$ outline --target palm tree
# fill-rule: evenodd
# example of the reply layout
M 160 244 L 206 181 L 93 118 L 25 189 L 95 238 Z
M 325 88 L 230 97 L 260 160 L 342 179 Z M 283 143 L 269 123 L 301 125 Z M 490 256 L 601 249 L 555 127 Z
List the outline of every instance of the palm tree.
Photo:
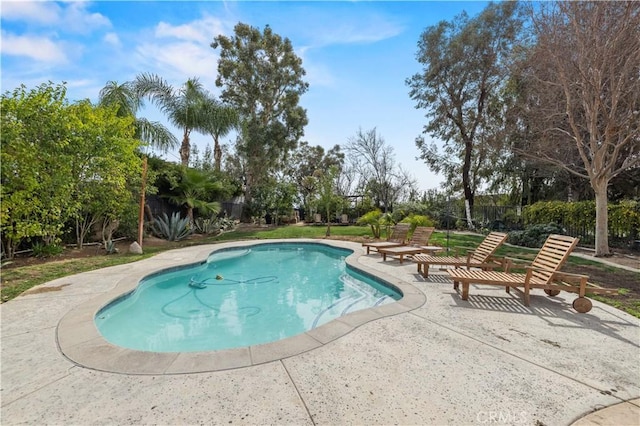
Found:
M 121 117 L 134 117 L 135 137 L 144 143 L 165 151 L 178 146 L 178 140 L 165 126 L 160 123 L 137 117 L 137 113 L 142 105 L 142 101 L 137 95 L 131 82 L 119 84 L 115 81 L 109 81 L 99 93 L 99 104 L 105 106 L 117 106 L 117 110 L 116 114 Z
M 211 198 L 212 194 L 216 194 L 221 192 L 223 188 L 221 184 L 213 179 L 210 173 L 195 169 L 184 168 L 180 181 L 172 190 L 173 194 L 167 197 L 169 200 L 178 206 L 187 208 L 187 215 L 192 226 L 194 222 L 193 210 L 197 209 L 202 212 L 216 214 L 220 211 L 221 205 L 217 202 L 210 202 L 205 199 Z
M 221 164 L 222 152 L 219 141 L 220 138 L 226 136 L 232 129 L 237 127 L 239 123 L 239 116 L 236 110 L 229 106 L 224 105 L 211 95 L 206 97 L 204 114 L 205 116 L 205 121 L 201 131 L 211 135 L 214 141 L 214 169 L 220 172 Z
M 136 92 L 134 84 L 130 82 L 119 84 L 114 81 L 109 81 L 99 94 L 99 104 L 105 106 L 116 106 L 117 110 L 116 115 L 123 117 L 134 117 L 134 121 L 135 133 L 134 137 L 146 144 L 165 151 L 178 145 L 178 140 L 165 126 L 160 123 L 150 121 L 144 118 L 138 118 L 136 115 L 139 109 L 142 105 L 142 99 Z M 138 243 L 142 248 L 143 238 L 143 231 L 145 199 L 146 177 L 147 158 L 145 154 L 143 161 L 142 183 L 140 197 L 140 205 L 138 231 Z
M 190 142 L 190 134 L 192 130 L 204 129 L 206 120 L 205 108 L 207 96 L 202 84 L 195 78 L 189 79 L 179 90 L 175 89 L 162 78 L 153 74 L 144 73 L 137 76 L 133 84 L 136 94 L 141 98 L 148 97 L 168 118 L 171 123 L 183 131 L 183 139 L 180 148 L 181 162 L 183 166 L 188 167 L 191 147 Z

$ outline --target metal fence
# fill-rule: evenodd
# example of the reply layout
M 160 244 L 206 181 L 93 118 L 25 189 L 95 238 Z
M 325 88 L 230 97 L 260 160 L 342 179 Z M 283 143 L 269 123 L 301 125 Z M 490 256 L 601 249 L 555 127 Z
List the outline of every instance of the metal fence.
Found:
M 523 222 L 522 215 L 522 208 L 519 206 L 496 206 L 490 205 L 486 206 L 478 205 L 474 205 L 473 220 L 475 225 L 480 228 L 485 228 L 490 230 L 505 231 L 520 230 L 525 228 L 528 224 Z M 627 226 L 609 226 L 609 245 L 613 247 L 628 247 L 640 249 L 640 236 L 639 231 L 630 224 Z M 580 244 L 588 246 L 595 244 L 595 227 L 583 226 L 577 226 L 568 218 L 563 217 L 558 222 L 567 235 L 580 238 Z M 460 209 L 457 219 L 465 220 L 466 216 L 464 209 Z

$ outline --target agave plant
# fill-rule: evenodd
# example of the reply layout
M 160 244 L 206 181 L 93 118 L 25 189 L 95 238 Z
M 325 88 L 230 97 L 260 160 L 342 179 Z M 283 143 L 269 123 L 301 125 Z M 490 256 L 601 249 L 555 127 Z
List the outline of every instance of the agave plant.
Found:
M 105 246 L 106 254 L 115 254 L 119 251 L 114 241 L 110 239 L 109 240 L 105 242 Z
M 213 218 L 205 218 L 199 217 L 194 220 L 195 229 L 198 233 L 207 235 L 221 232 L 220 231 L 220 225 L 216 219 L 212 217 Z
M 192 231 L 191 227 L 189 225 L 189 217 L 181 218 L 179 212 L 174 212 L 170 219 L 165 212 L 160 217 L 156 217 L 152 225 L 152 229 L 157 236 L 161 238 L 164 238 L 170 241 L 179 241 L 191 235 Z

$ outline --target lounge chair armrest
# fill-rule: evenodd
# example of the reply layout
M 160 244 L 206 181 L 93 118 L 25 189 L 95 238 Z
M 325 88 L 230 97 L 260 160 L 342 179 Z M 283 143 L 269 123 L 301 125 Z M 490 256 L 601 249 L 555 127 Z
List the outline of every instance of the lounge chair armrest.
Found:
M 553 273 L 553 278 L 556 278 L 565 281 L 574 282 L 578 282 L 587 281 L 589 278 L 589 276 L 581 274 L 568 273 L 566 272 L 557 271 Z
M 503 269 L 505 269 L 509 267 L 509 261 L 507 257 L 500 257 L 491 255 L 487 258 L 485 263 L 494 263 L 498 265 Z
M 509 268 L 510 269 L 514 267 L 518 268 L 519 269 L 524 268 L 530 266 L 531 262 L 527 260 L 523 259 L 508 257 L 504 256 L 503 261 Z

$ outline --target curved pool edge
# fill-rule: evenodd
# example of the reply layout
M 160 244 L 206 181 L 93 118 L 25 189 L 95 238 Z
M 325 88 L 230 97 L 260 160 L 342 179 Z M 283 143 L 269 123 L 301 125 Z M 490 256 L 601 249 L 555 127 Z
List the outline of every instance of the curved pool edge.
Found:
M 357 261 L 365 254 L 359 243 L 338 240 L 298 239 L 239 241 L 204 245 L 167 251 L 147 259 L 136 262 L 131 274 L 124 279 L 120 279 L 110 291 L 81 304 L 69 311 L 59 322 L 56 331 L 57 345 L 62 354 L 73 363 L 89 369 L 122 374 L 161 375 L 211 372 L 258 365 L 295 356 L 323 346 L 351 332 L 366 323 L 383 318 L 404 313 L 421 307 L 426 301 L 425 295 L 413 285 L 368 267 Z M 204 262 L 213 251 L 226 248 L 250 246 L 262 244 L 287 242 L 316 243 L 353 250 L 345 260 L 350 267 L 376 277 L 400 291 L 403 296 L 396 302 L 350 313 L 304 333 L 274 342 L 246 347 L 214 351 L 173 353 L 131 350 L 114 345 L 105 340 L 96 327 L 94 320 L 96 313 L 109 303 L 134 290 L 142 278 L 159 271 L 182 265 Z

